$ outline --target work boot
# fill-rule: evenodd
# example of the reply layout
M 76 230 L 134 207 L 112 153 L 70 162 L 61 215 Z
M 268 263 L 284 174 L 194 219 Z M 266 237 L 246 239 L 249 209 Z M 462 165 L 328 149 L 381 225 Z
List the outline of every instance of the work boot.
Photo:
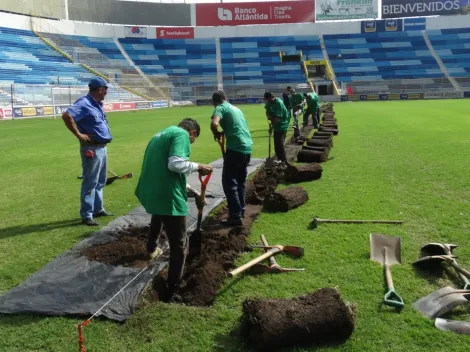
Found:
M 163 252 L 164 251 L 160 248 L 158 247 L 152 252 L 148 252 L 147 255 L 150 261 L 160 256 Z
M 99 226 L 99 222 L 98 224 L 94 219 L 90 218 L 88 219 L 84 219 L 82 220 L 82 224 L 89 226 Z
M 225 226 L 243 226 L 243 221 L 241 218 L 237 219 L 232 218 L 228 218 L 221 221 L 221 224 Z
M 104 210 L 101 211 L 93 215 L 95 217 L 93 218 L 102 217 L 113 216 L 116 214 L 108 212 L 107 212 Z

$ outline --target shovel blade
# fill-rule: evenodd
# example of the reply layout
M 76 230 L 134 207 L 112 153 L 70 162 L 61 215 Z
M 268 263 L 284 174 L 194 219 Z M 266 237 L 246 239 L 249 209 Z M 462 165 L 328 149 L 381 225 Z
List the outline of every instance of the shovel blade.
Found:
M 421 252 L 422 256 L 447 255 L 452 255 L 453 250 L 459 246 L 454 244 L 434 243 L 429 243 L 427 244 L 421 248 Z
M 387 236 L 387 235 L 371 233 L 370 236 L 370 260 L 378 262 L 384 265 L 384 248 L 387 248 L 387 252 L 388 264 L 392 265 L 401 263 L 401 237 L 393 236 Z
M 451 331 L 459 334 L 463 334 L 470 335 L 470 323 L 462 321 L 446 320 L 448 319 L 437 318 L 435 321 L 435 327 L 443 331 Z
M 413 303 L 413 307 L 429 318 L 434 319 L 448 312 L 457 306 L 463 304 L 468 303 L 464 293 L 457 293 L 460 291 L 448 286 L 436 291 L 428 295 Z
M 120 177 L 122 179 L 126 179 L 133 178 L 133 176 L 134 176 L 132 172 L 130 173 L 125 174 Z
M 274 167 L 273 158 L 266 158 L 265 165 L 265 169 L 272 169 Z

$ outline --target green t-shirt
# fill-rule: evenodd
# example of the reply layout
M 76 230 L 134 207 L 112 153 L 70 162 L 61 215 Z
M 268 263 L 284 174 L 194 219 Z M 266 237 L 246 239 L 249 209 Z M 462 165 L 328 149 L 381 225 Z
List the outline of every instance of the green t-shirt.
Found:
M 168 159 L 172 156 L 177 156 L 189 160 L 191 148 L 189 135 L 187 131 L 179 127 L 171 126 L 154 136 L 150 141 L 145 152 L 141 173 L 135 194 L 145 209 L 149 214 L 156 215 L 187 216 L 187 209 L 186 175 L 173 172 L 168 169 Z
M 273 102 L 268 102 L 264 105 L 267 112 L 270 117 L 279 117 L 280 121 L 274 126 L 274 131 L 283 132 L 288 130 L 289 124 L 289 113 L 283 102 L 280 98 L 276 98 Z
M 314 111 L 315 113 L 317 109 L 318 110 L 320 103 L 319 96 L 315 93 L 309 93 L 307 97 L 307 103 L 308 109 Z
M 293 95 L 291 99 L 292 106 L 295 107 L 297 105 L 301 104 L 304 99 L 304 97 L 301 93 L 297 93 Z
M 212 116 L 218 115 L 221 119 L 220 124 L 224 132 L 227 144 L 226 149 L 242 153 L 243 154 L 252 154 L 252 144 L 253 144 L 249 130 L 243 113 L 241 110 L 227 102 L 225 102 L 215 107 Z

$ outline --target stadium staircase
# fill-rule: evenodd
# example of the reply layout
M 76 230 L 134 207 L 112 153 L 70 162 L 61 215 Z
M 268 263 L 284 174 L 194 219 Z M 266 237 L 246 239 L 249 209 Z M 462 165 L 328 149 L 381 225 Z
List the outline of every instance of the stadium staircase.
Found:
M 340 95 L 341 93 L 338 82 L 337 81 L 336 75 L 330 61 L 328 53 L 324 42 L 323 35 L 320 35 L 319 38 L 322 52 L 323 58 L 326 62 L 327 73 L 328 77 L 332 82 L 333 84 L 333 88 L 335 95 Z
M 457 91 L 461 92 L 462 90 L 460 86 L 457 82 L 450 74 L 447 68 L 434 48 L 430 40 L 429 39 L 428 34 L 425 29 L 424 31 L 423 29 L 422 34 L 425 42 L 428 48 L 444 74 L 449 81 L 452 85 Z
M 456 80 L 460 86 L 467 90 L 470 88 L 470 28 L 459 28 L 456 29 L 427 30 L 427 35 L 432 46 L 444 65 L 450 77 Z
M 136 70 L 128 64 L 125 58 L 123 57 L 111 38 L 91 38 L 80 36 L 65 35 L 58 33 L 48 33 L 35 30 L 33 25 L 33 31 L 37 37 L 41 39 L 48 46 L 62 55 L 72 63 L 77 62 L 83 68 L 92 74 L 103 78 L 114 85 L 119 87 L 135 95 L 137 100 L 145 100 L 149 101 L 157 99 L 158 97 L 145 94 L 141 90 L 149 91 L 145 89 L 148 84 L 135 85 L 136 77 L 140 76 Z M 138 87 L 130 87 L 123 83 L 128 82 Z M 106 52 L 109 56 L 102 55 L 100 49 Z M 112 78 L 118 77 L 120 83 Z M 132 79 L 128 80 L 130 75 Z M 141 78 L 136 81 L 142 80 Z

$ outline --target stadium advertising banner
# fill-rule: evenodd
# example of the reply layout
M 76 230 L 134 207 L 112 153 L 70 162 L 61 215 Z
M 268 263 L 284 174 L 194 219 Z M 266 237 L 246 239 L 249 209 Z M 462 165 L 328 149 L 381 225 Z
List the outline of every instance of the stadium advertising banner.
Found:
M 311 22 L 315 22 L 315 4 L 314 0 L 306 1 L 301 0 L 299 1 L 252 2 L 248 3 L 210 3 L 196 4 L 196 26 L 231 26 L 244 25 L 267 24 L 296 23 Z
M 357 94 L 347 95 L 341 95 L 341 101 L 375 101 L 379 100 L 383 101 L 390 100 L 414 100 L 423 99 L 422 93 L 414 93 L 410 94 L 375 94 L 361 95 Z
M 393 20 L 362 21 L 361 26 L 361 32 L 364 33 L 388 32 L 395 32 L 403 30 L 403 21 L 400 19 L 391 19 Z
M 470 3 L 466 0 L 387 0 L 382 0 L 382 18 L 416 17 L 423 16 L 450 15 L 459 15 L 470 14 Z
M 147 27 L 133 26 L 125 26 L 125 37 L 128 38 L 147 38 Z
M 316 21 L 338 20 L 357 19 L 374 18 L 378 18 L 378 0 L 317 0 L 316 5 Z
M 426 92 L 428 93 L 424 93 L 424 99 L 457 99 L 465 97 L 463 92 Z
M 464 97 L 466 98 L 470 98 L 470 92 L 464 92 Z
M 306 59 L 305 64 L 309 66 L 312 65 L 326 65 L 326 60 L 307 60 Z
M 426 23 L 426 18 L 405 18 L 403 23 L 404 31 L 422 30 L 426 30 L 426 26 L 427 22 Z
M 160 27 L 156 28 L 156 35 L 157 39 L 194 39 L 194 27 Z

